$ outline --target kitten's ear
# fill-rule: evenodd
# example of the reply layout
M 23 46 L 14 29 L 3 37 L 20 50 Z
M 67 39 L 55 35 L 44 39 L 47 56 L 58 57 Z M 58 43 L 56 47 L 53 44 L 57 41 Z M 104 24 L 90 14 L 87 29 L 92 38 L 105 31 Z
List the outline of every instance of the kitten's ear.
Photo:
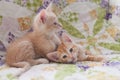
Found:
M 58 62 L 59 60 L 58 56 L 57 55 L 57 51 L 53 52 L 47 54 L 48 59 L 50 59 L 52 61 Z
M 44 9 L 40 11 L 39 20 L 40 24 L 42 22 L 44 24 L 46 20 L 46 13 L 45 9 Z
M 72 42 L 72 40 L 68 34 L 64 33 L 63 33 L 61 37 L 62 42 Z
M 53 3 L 51 2 L 46 9 L 46 11 L 53 11 Z

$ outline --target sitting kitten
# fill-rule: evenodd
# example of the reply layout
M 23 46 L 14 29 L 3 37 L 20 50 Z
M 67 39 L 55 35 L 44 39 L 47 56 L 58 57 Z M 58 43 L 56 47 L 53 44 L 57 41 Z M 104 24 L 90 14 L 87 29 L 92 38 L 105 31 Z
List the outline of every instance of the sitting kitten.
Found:
M 52 12 L 52 5 L 51 3 L 48 7 L 48 8 L 41 10 L 41 12 L 37 14 L 37 15 L 34 20 L 33 25 L 33 32 L 31 32 L 20 38 L 15 40 L 15 41 L 11 43 L 7 49 L 6 60 L 6 64 L 13 67 L 16 67 L 25 69 L 25 71 L 30 68 L 31 65 L 33 65 L 45 63 L 49 63 L 49 62 L 46 57 L 46 53 L 47 54 L 50 52 L 52 52 L 56 50 L 57 45 L 61 44 L 60 43 L 60 40 L 58 36 L 56 34 L 57 31 L 63 28 L 61 27 L 60 23 L 58 23 L 56 15 Z
M 58 47 L 57 51 L 52 52 L 47 54 L 47 57 L 52 61 L 64 63 L 74 63 L 78 61 L 102 61 L 104 58 L 101 56 L 92 55 L 90 52 L 86 51 L 82 48 L 83 47 L 73 42 L 70 38 L 66 33 L 62 33 L 61 39 L 62 41 L 60 45 Z

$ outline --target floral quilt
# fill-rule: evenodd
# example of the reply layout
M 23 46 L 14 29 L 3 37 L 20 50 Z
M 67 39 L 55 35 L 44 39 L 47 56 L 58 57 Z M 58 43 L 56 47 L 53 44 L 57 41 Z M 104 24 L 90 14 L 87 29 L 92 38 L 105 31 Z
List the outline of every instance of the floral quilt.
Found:
M 120 80 L 120 55 L 105 55 L 107 59 L 107 61 L 105 62 L 91 62 L 89 61 L 79 62 L 75 64 L 59 64 L 55 63 L 47 64 L 42 64 L 34 66 L 29 70 L 18 77 L 19 76 L 15 76 L 18 74 L 23 70 L 20 68 L 11 68 L 5 65 L 2 65 L 0 68 L 0 80 Z
M 120 80 L 120 0 L 0 0 L 0 80 Z M 62 64 L 54 63 L 46 64 L 42 64 L 34 66 L 29 70 L 18 77 L 19 76 L 15 76 L 20 73 L 23 69 L 19 68 L 8 67 L 4 62 L 6 51 L 7 46 L 13 41 L 17 38 L 20 37 L 26 33 L 32 31 L 32 21 L 35 15 L 43 9 L 44 9 L 48 6 L 50 2 L 53 2 L 53 9 L 56 14 L 57 15 L 60 22 L 62 23 L 63 27 L 71 36 L 76 42 L 76 43 L 81 45 L 87 50 L 91 52 L 96 55 L 101 55 L 105 56 L 107 60 L 104 62 L 99 62 L 85 61 L 79 62 L 75 64 Z

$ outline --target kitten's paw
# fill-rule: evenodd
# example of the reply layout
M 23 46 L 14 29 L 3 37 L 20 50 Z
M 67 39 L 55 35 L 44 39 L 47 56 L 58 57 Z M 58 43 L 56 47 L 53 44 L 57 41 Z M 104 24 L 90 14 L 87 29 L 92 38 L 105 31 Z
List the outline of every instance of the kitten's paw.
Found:
M 50 62 L 46 59 L 44 58 L 40 58 L 42 59 L 39 59 L 40 64 L 48 64 Z
M 107 62 L 107 61 L 106 57 L 102 57 L 101 63 L 102 62 Z
M 101 56 L 97 56 L 96 61 L 103 62 L 104 62 L 105 58 L 106 57 Z

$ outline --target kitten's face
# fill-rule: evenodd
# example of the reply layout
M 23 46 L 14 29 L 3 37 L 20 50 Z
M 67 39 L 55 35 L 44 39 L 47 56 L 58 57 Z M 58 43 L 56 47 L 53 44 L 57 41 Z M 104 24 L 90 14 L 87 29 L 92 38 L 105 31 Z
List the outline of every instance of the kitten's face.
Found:
M 58 62 L 69 63 L 73 63 L 77 61 L 77 57 L 78 51 L 79 50 L 77 46 L 75 44 L 71 43 L 62 43 L 58 48 L 57 52 L 57 56 L 60 56 L 58 58 Z
M 40 28 L 45 28 L 43 29 L 50 30 L 51 31 L 52 29 L 52 31 L 57 29 L 61 29 L 62 27 L 60 23 L 58 21 L 57 17 L 54 13 L 52 9 L 52 4 L 51 4 L 45 9 L 41 10 L 39 14 L 35 17 L 34 22 L 34 26 L 36 26 Z M 41 26 L 42 24 L 43 26 L 44 27 Z
M 78 53 L 79 51 L 79 47 L 71 40 L 69 36 L 63 33 L 62 34 L 61 41 L 63 42 L 58 46 L 57 51 L 53 52 L 47 54 L 48 59 L 50 59 L 52 61 L 64 63 L 75 63 L 77 60 Z
M 53 12 L 48 12 L 48 13 L 46 17 L 46 23 L 45 24 L 47 28 L 52 30 L 61 29 L 62 27 L 62 26 L 59 22 L 56 16 Z

